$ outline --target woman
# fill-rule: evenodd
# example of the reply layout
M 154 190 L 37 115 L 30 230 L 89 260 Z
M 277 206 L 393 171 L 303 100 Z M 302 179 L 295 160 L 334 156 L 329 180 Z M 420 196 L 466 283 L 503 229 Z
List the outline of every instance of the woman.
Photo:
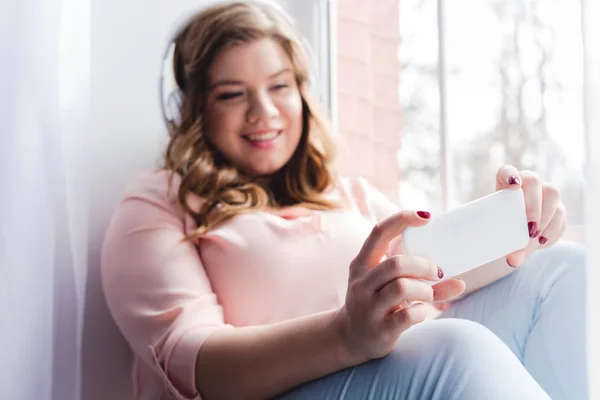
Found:
M 173 70 L 182 95 L 180 120 L 171 126 L 171 138 L 162 168 L 136 177 L 124 194 L 105 237 L 102 265 L 103 284 L 109 308 L 135 355 L 134 386 L 137 399 L 341 398 L 346 399 L 585 399 L 583 336 L 583 253 L 578 247 L 557 243 L 565 227 L 564 209 L 557 191 L 530 172 L 504 167 L 497 173 L 497 189 L 522 187 L 527 205 L 531 240 L 527 248 L 497 262 L 520 267 L 508 276 L 470 294 L 463 281 L 451 278 L 431 286 L 421 280 L 440 280 L 444 273 L 432 260 L 402 255 L 402 244 L 396 239 L 405 227 L 425 225 L 431 215 L 425 211 L 400 211 L 363 180 L 337 178 L 332 167 L 332 147 L 326 125 L 307 89 L 309 70 L 307 56 L 292 26 L 277 9 L 262 3 L 235 3 L 212 7 L 196 15 L 175 40 Z M 446 302 L 461 296 L 435 320 L 432 303 Z

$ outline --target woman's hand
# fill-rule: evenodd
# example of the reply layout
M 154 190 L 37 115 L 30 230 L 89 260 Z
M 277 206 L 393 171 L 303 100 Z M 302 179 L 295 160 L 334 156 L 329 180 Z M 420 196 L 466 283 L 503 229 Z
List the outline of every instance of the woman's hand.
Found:
M 496 190 L 522 188 L 524 194 L 530 239 L 526 248 L 510 254 L 507 258 L 507 263 L 511 266 L 515 267 L 519 265 L 533 252 L 538 249 L 548 247 L 555 243 L 563 234 L 566 228 L 566 217 L 565 208 L 560 199 L 560 193 L 555 187 L 548 183 L 542 181 L 539 175 L 531 171 L 518 171 L 515 167 L 508 165 L 499 169 L 496 178 Z
M 443 277 L 443 273 L 435 263 L 428 259 L 403 255 L 402 239 L 394 241 L 394 251 L 396 255 L 386 258 L 391 241 L 399 236 L 407 226 L 423 226 L 428 222 L 429 214 L 424 212 L 404 211 L 392 216 L 376 225 L 357 256 L 351 263 L 348 288 L 345 305 L 339 310 L 337 321 L 342 329 L 346 349 L 352 364 L 357 364 L 387 355 L 393 348 L 400 335 L 411 326 L 425 320 L 427 316 L 427 307 L 421 302 L 447 301 L 461 294 L 465 289 L 465 283 L 458 279 L 450 279 L 432 286 L 422 280 L 437 281 Z

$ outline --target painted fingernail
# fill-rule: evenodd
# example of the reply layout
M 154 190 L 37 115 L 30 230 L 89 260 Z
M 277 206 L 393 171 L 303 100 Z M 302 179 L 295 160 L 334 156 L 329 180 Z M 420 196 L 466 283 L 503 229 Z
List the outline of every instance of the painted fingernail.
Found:
M 442 279 L 444 275 L 443 271 L 438 265 L 438 269 L 437 274 L 439 279 Z
M 423 211 L 418 211 L 417 214 L 420 217 L 425 219 L 429 219 L 431 215 L 429 212 Z
M 519 184 L 519 186 L 521 182 L 519 177 L 515 176 L 510 176 L 508 180 L 508 182 L 510 185 Z
M 547 242 L 547 238 L 543 236 L 540 236 L 539 238 L 539 242 L 542 246 L 543 245 Z
M 536 237 L 536 233 L 540 234 L 539 233 L 539 231 L 537 229 L 537 223 L 532 221 L 528 223 L 528 227 L 530 239 Z

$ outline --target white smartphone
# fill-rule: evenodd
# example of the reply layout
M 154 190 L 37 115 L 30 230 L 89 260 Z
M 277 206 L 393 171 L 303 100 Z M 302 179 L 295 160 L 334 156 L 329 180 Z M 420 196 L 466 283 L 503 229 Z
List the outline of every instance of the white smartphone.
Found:
M 475 200 L 445 212 L 437 216 L 433 215 L 429 223 L 424 226 L 407 228 L 402 235 L 406 254 L 421 256 L 434 260 L 444 271 L 444 279 L 456 276 L 498 259 L 520 249 L 525 248 L 529 240 L 528 224 L 523 192 L 521 189 L 505 189 Z

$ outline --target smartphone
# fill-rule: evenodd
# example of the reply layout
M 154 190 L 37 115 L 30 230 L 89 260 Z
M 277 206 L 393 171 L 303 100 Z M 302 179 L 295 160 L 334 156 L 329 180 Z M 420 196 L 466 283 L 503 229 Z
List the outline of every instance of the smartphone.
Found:
M 420 256 L 434 260 L 444 270 L 444 279 L 454 277 L 507 255 L 515 251 L 525 248 L 529 240 L 529 235 L 523 189 L 505 189 L 480 198 L 432 217 L 427 225 L 419 227 L 408 227 L 403 233 L 403 240 L 406 254 Z

